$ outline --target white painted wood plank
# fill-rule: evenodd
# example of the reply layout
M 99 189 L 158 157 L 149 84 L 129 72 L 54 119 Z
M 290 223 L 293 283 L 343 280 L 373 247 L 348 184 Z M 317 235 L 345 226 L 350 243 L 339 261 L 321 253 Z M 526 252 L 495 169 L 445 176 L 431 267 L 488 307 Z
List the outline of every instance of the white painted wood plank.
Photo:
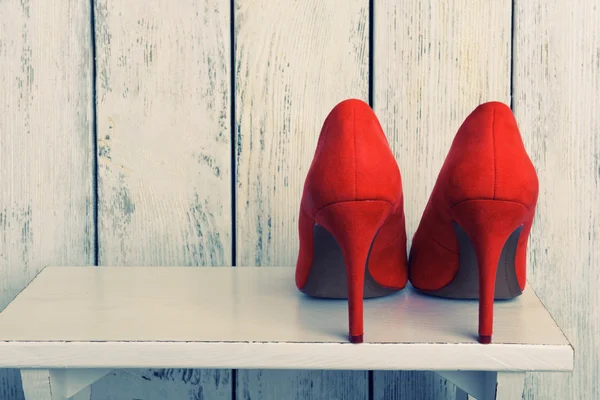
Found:
M 374 107 L 395 154 L 402 174 L 405 188 L 405 206 L 409 239 L 414 234 L 428 198 L 455 134 L 466 117 L 479 103 L 494 100 L 510 103 L 511 0 L 476 2 L 465 0 L 446 2 L 424 2 L 415 0 L 405 3 L 389 0 L 379 0 L 375 2 L 374 95 Z
M 122 2 L 111 0 L 98 0 L 96 10 L 99 188 L 99 256 L 101 265 L 231 265 L 230 134 L 230 76 L 229 3 L 214 0 L 178 2 L 174 8 L 169 0 L 154 1 L 150 7 L 146 2 Z
M 328 112 L 339 102 L 350 97 L 368 100 L 369 0 L 301 1 L 237 0 L 235 8 L 236 151 L 237 265 L 295 265 L 298 247 L 297 218 L 303 182 L 312 158 L 321 126 Z M 238 398 L 272 398 L 284 388 L 291 398 L 336 398 L 341 393 L 349 393 L 348 388 L 364 387 L 352 393 L 360 398 L 368 390 L 364 373 L 338 373 L 298 371 L 297 375 L 289 374 L 281 375 L 265 371 L 257 375 L 247 392 L 238 392 Z M 249 382 L 246 371 L 240 371 L 238 377 L 243 382 Z
M 0 2 L 0 117 L 0 310 L 4 308 L 43 266 L 50 264 L 92 264 L 94 259 L 92 171 L 91 38 L 89 22 L 90 7 L 88 2 L 61 0 L 50 2 L 39 0 L 8 0 Z M 0 398 L 7 400 L 23 400 L 19 370 L 0 370 Z
M 325 343 L 272 342 L 160 341 L 133 341 L 129 342 L 113 341 L 87 341 L 65 342 L 20 341 L 16 342 L 0 342 L 0 348 L 3 352 L 2 366 L 13 368 L 112 368 L 117 369 L 146 368 L 217 368 L 331 370 L 412 370 L 421 371 L 454 370 L 547 371 L 562 372 L 571 371 L 573 367 L 573 354 L 569 346 L 547 345 L 495 345 L 484 348 L 476 344 L 374 343 L 351 347 L 347 344 L 334 342 Z
M 463 400 L 456 397 L 456 387 L 451 383 L 433 372 L 427 371 L 374 371 L 373 376 L 374 400 L 386 400 L 390 399 L 401 400 L 425 399 L 432 400 Z
M 112 372 L 105 378 L 93 385 L 93 398 L 114 399 L 172 400 L 210 399 L 221 400 L 230 400 L 232 396 L 230 391 L 231 385 L 231 370 L 189 369 L 128 369 Z
M 510 102 L 511 0 L 500 0 L 479 2 L 468 0 L 446 2 L 413 0 L 402 2 L 390 0 L 375 0 L 374 5 L 374 48 L 373 105 L 396 157 L 403 177 L 407 233 L 409 245 L 454 135 L 465 117 L 479 104 L 489 100 Z M 394 377 L 392 373 L 379 380 L 384 386 L 374 385 L 375 398 L 380 397 L 390 383 L 395 389 L 400 379 L 418 383 L 406 395 L 410 398 L 436 398 L 440 392 L 453 393 L 452 385 L 440 390 L 440 378 L 433 374 L 414 376 L 399 373 Z
M 385 298 L 368 300 L 365 305 L 365 324 L 372 332 L 367 343 L 352 346 L 343 335 L 346 305 L 344 301 L 315 301 L 291 290 L 294 271 L 288 267 L 205 268 L 170 267 L 63 267 L 47 267 L 0 315 L 0 367 L 148 368 L 152 367 L 185 368 L 201 367 L 230 368 L 374 369 L 445 370 L 570 370 L 574 355 L 569 344 L 530 288 L 515 301 L 498 304 L 495 315 L 502 327 L 495 332 L 495 344 L 483 346 L 470 336 L 469 320 L 477 321 L 477 302 L 449 301 L 420 295 L 409 289 Z
M 346 301 L 317 300 L 292 290 L 294 270 L 288 267 L 200 268 L 174 267 L 112 267 L 108 268 L 82 267 L 47 267 L 0 315 L 0 340 L 7 341 L 134 341 L 291 342 L 348 343 L 345 334 Z M 370 330 L 368 343 L 389 343 L 478 344 L 471 332 L 477 323 L 478 302 L 437 298 L 420 294 L 409 287 L 393 295 L 365 301 L 365 324 Z M 508 344 L 570 346 L 567 340 L 529 286 L 522 295 L 511 301 L 497 302 L 494 315 L 498 322 L 494 343 L 499 345 Z
M 314 154 L 317 139 L 325 117 L 338 102 L 351 97 L 368 100 L 368 0 L 320 2 L 316 0 L 297 2 L 289 0 L 274 2 L 266 0 L 238 0 L 235 12 L 236 41 L 237 211 L 237 233 L 238 265 L 276 265 L 295 266 L 297 254 L 297 217 L 304 180 Z
M 293 370 L 241 370 L 237 373 L 245 372 L 238 379 L 238 384 L 237 388 L 238 398 L 249 400 L 255 398 L 263 400 L 329 399 L 334 400 L 341 400 L 368 399 L 368 386 L 364 383 L 368 382 L 368 371 L 350 371 L 338 370 L 314 371 L 310 372 Z M 343 379 L 347 380 L 342 384 Z
M 596 0 L 585 0 L 572 3 L 562 1 L 520 0 L 515 2 L 514 107 L 516 117 L 524 136 L 525 144 L 537 169 L 540 182 L 540 193 L 536 218 L 531 235 L 529 259 L 529 279 L 543 301 L 572 342 L 577 352 L 574 374 L 528 374 L 525 398 L 600 398 L 600 299 L 600 202 L 600 98 L 600 6 Z
M 124 2 L 109 0 L 96 0 L 95 5 L 95 23 L 97 60 L 99 227 L 99 265 L 159 265 L 210 266 L 231 264 L 231 136 L 230 91 L 230 4 L 219 0 L 179 1 L 175 7 L 170 0 Z M 213 374 L 195 373 L 201 379 L 193 383 L 195 393 L 202 392 L 207 399 L 230 394 L 230 388 L 213 385 L 216 376 L 227 372 L 213 370 Z M 192 390 L 183 378 L 188 372 L 176 371 L 172 375 L 181 377 L 179 390 L 173 385 L 163 385 L 167 395 Z M 105 399 L 105 394 L 92 388 L 94 399 Z M 131 397 L 140 397 L 149 391 L 142 386 L 135 385 L 141 391 Z M 117 391 L 132 392 L 121 385 Z

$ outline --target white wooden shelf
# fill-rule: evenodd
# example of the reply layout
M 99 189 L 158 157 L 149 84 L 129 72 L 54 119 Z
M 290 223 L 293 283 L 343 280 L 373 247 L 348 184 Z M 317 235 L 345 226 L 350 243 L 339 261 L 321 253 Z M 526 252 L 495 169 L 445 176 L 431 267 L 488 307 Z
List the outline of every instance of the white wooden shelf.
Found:
M 120 368 L 235 368 L 401 370 L 427 370 L 438 371 L 477 398 L 491 398 L 505 386 L 518 393 L 525 371 L 572 371 L 574 353 L 570 344 L 530 287 L 518 299 L 495 303 L 494 344 L 482 345 L 476 342 L 478 302 L 434 298 L 419 294 L 410 287 L 390 297 L 365 300 L 365 344 L 347 343 L 347 304 L 345 300 L 312 299 L 298 292 L 294 284 L 294 267 L 195 268 L 189 267 L 46 267 L 0 314 L 0 368 L 21 368 L 27 398 L 63 399 L 73 395 L 85 397 L 90 384 L 111 370 Z

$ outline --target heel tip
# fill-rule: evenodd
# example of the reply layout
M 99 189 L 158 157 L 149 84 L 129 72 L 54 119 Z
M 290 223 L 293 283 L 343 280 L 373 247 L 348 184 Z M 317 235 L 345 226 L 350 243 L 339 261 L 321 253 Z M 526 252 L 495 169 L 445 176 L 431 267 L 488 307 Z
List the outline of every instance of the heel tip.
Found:
M 491 344 L 491 340 L 492 336 L 490 335 L 479 335 L 479 343 L 484 344 Z
M 359 335 L 353 336 L 355 335 L 350 335 L 350 339 L 351 343 L 363 343 L 363 335 Z

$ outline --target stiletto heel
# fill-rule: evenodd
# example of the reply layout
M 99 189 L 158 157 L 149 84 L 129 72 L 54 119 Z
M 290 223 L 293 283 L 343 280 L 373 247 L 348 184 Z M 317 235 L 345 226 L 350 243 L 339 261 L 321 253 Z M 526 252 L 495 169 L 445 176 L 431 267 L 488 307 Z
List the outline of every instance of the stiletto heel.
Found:
M 349 338 L 352 343 L 363 343 L 363 302 L 366 267 L 370 250 L 375 237 L 391 211 L 391 205 L 384 201 L 353 201 L 333 204 L 322 209 L 316 216 L 316 223 L 331 233 L 336 240 L 342 252 L 345 265 L 348 293 Z
M 525 149 L 514 115 L 507 105 L 497 102 L 488 102 L 477 107 L 465 120 L 456 134 L 433 189 L 412 242 L 409 260 L 409 274 L 412 285 L 420 291 L 434 296 L 459 299 L 479 299 L 479 343 L 491 343 L 494 300 L 514 298 L 521 295 L 526 285 L 526 253 L 529 235 L 533 222 L 539 190 L 537 173 Z
M 516 242 L 509 243 L 509 237 L 520 230 L 529 215 L 529 210 L 523 205 L 515 202 L 494 200 L 473 200 L 462 202 L 454 206 L 451 211 L 455 222 L 463 229 L 466 234 L 467 238 L 458 238 L 463 241 L 468 238 L 476 256 L 476 266 L 471 263 L 465 268 L 476 268 L 478 273 L 479 299 L 479 342 L 483 344 L 491 343 L 493 327 L 493 308 L 496 289 L 505 290 L 502 285 L 506 286 L 509 279 L 516 281 L 517 278 L 513 268 L 512 276 L 508 276 L 509 271 L 502 271 L 506 280 L 505 282 L 496 279 L 499 271 L 499 265 L 503 251 L 514 256 Z M 470 244 L 463 244 L 463 248 Z
M 408 279 L 407 275 L 406 238 L 401 175 L 398 166 L 381 127 L 372 109 L 364 101 L 350 98 L 341 102 L 333 108 L 323 123 L 313 160 L 306 176 L 299 213 L 299 247 L 295 279 L 297 288 L 306 295 L 322 298 L 348 299 L 349 338 L 352 343 L 363 342 L 363 299 L 389 295 L 405 287 Z

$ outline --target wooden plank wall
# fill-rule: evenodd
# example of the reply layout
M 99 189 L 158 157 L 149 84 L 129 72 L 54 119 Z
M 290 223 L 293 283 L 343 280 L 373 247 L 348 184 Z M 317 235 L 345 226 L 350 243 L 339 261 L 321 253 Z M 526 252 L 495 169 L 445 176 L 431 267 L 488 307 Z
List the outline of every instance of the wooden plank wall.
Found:
M 575 369 L 573 375 L 553 374 L 527 374 L 526 398 L 545 399 L 600 399 L 600 96 L 600 4 L 594 0 L 571 3 L 558 0 L 519 0 L 514 11 L 515 25 L 513 69 L 513 108 L 540 179 L 540 200 L 531 236 L 529 282 L 575 348 Z
M 95 2 L 96 98 L 98 158 L 98 209 L 99 265 L 150 265 L 227 266 L 232 264 L 230 144 L 230 4 L 219 0 L 185 1 L 158 0 L 152 3 L 99 0 Z M 155 399 L 167 398 L 184 399 L 231 399 L 231 370 L 174 370 L 130 371 L 126 374 L 115 373 L 93 387 L 92 398 L 99 400 L 109 397 Z
M 259 265 L 294 265 L 297 248 L 297 211 L 303 182 L 324 117 L 337 102 L 352 96 L 373 103 L 404 176 L 408 237 L 414 230 L 456 129 L 477 103 L 493 99 L 511 103 L 540 178 L 541 196 L 529 254 L 529 281 L 574 345 L 577 357 L 573 374 L 528 374 L 525 398 L 600 398 L 600 294 L 600 100 L 600 9 L 595 0 L 583 0 L 573 4 L 559 0 L 425 1 L 360 0 L 323 2 L 318 1 L 214 0 L 171 2 L 96 0 L 92 4 L 70 0 L 3 0 L 0 6 L 0 310 L 46 265 L 177 265 L 215 267 Z M 421 372 L 206 370 L 129 370 L 111 374 L 92 386 L 92 399 L 396 399 L 454 399 L 455 388 L 434 374 Z M 18 372 L 4 369 L 0 373 L 0 399 L 23 400 Z
M 406 227 L 409 242 L 418 224 L 438 174 L 457 129 L 469 113 L 480 103 L 493 100 L 509 103 L 510 99 L 511 0 L 497 0 L 485 2 L 466 0 L 447 2 L 436 1 L 424 2 L 417 0 L 406 2 L 388 0 L 374 2 L 374 30 L 373 107 L 378 116 L 396 157 L 402 175 L 405 198 Z M 373 391 L 374 399 L 455 399 L 455 389 L 451 383 L 431 372 L 404 372 L 374 372 Z
M 346 0 L 342 11 L 339 2 L 325 2 L 318 0 L 300 1 L 241 0 L 236 3 L 234 19 L 235 31 L 236 86 L 235 90 L 236 132 L 237 265 L 294 265 L 297 255 L 298 212 L 304 179 L 313 156 L 321 125 L 330 109 L 345 98 L 352 97 L 369 100 L 369 4 L 367 0 Z M 311 398 L 343 399 L 367 397 L 368 375 L 362 371 L 326 372 L 314 371 L 268 371 L 252 370 L 239 372 L 237 384 L 238 398 L 246 400 L 254 399 Z
M 44 266 L 53 264 L 76 265 L 94 265 L 94 230 L 93 150 L 92 63 L 90 48 L 91 31 L 89 3 L 75 0 L 58 0 L 51 2 L 43 0 L 0 0 L 0 309 L 4 309 Z M 0 399 L 10 400 L 23 398 L 19 371 L 0 369 Z

